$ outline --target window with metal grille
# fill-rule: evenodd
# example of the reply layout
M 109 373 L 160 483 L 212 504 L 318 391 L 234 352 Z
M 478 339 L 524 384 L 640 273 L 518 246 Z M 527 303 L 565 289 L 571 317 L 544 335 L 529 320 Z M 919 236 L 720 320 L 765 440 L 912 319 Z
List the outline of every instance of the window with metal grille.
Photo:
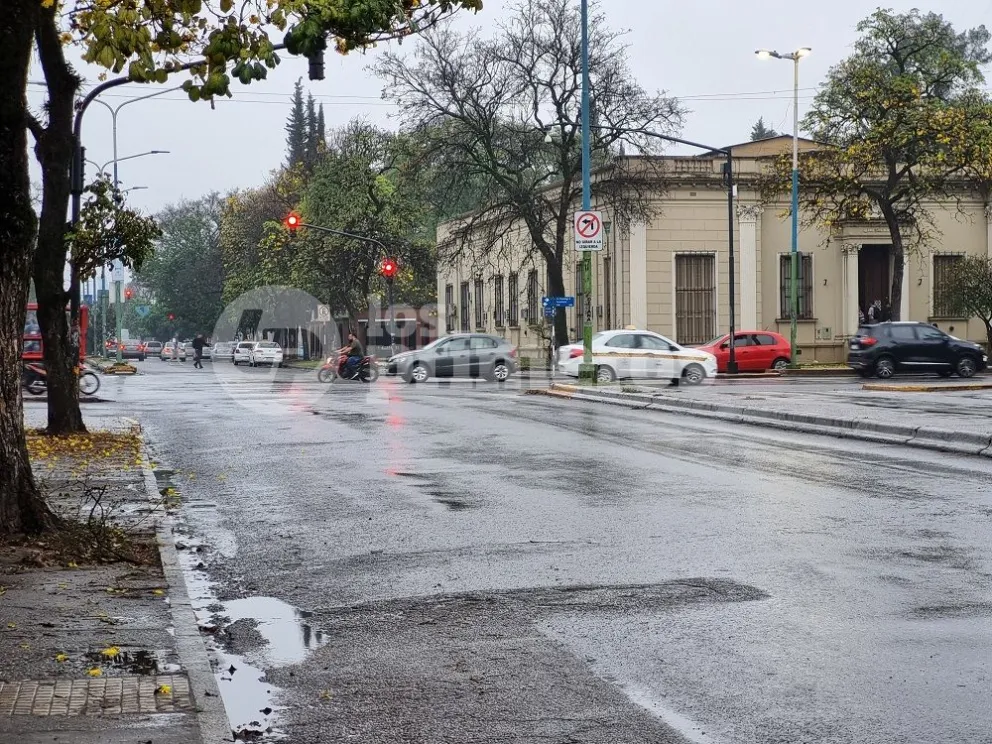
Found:
M 958 255 L 938 255 L 933 255 L 933 298 L 932 317 L 955 317 L 961 313 L 955 306 L 953 294 L 953 276 L 964 256 Z
M 494 327 L 501 328 L 505 326 L 505 321 L 504 312 L 505 308 L 504 303 L 504 278 L 501 274 L 494 277 Z
M 460 313 L 460 327 L 462 331 L 466 332 L 470 330 L 470 319 L 469 315 L 470 309 L 470 291 L 468 282 L 462 282 L 460 288 L 461 293 L 459 315 Z
M 454 288 L 452 284 L 445 285 L 445 317 L 446 332 L 451 333 L 454 329 L 456 309 L 454 302 Z
M 511 273 L 508 277 L 508 313 L 507 324 L 514 327 L 519 325 L 519 298 L 518 277 L 518 273 Z
M 813 319 L 812 254 L 799 252 L 798 257 L 798 304 L 796 316 L 799 319 Z M 780 255 L 780 312 L 782 318 L 791 318 L 791 254 Z
M 485 325 L 484 308 L 484 283 L 482 279 L 476 279 L 474 285 L 475 322 L 476 329 L 484 329 Z
M 678 342 L 682 344 L 704 343 L 715 336 L 716 321 L 715 256 L 711 254 L 678 254 L 675 258 L 676 279 L 675 283 L 676 305 L 676 333 Z
M 538 274 L 537 270 L 532 270 L 528 273 L 527 288 L 527 318 L 530 323 L 536 323 L 539 317 L 540 292 Z

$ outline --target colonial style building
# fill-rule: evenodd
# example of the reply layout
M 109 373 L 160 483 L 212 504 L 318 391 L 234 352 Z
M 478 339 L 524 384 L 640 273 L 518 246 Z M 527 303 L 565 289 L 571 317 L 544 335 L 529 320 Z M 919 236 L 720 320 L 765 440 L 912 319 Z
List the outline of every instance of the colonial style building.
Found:
M 659 332 L 684 344 L 702 343 L 729 329 L 729 265 L 727 195 L 722 176 L 723 154 L 697 157 L 665 157 L 667 184 L 658 191 L 656 216 L 648 223 L 631 224 L 626 230 L 608 229 L 604 251 L 594 254 L 592 307 L 596 331 L 632 325 Z M 802 362 L 844 361 L 847 339 L 856 331 L 860 316 L 876 301 L 888 306 L 893 264 L 889 232 L 881 218 L 835 226 L 800 230 L 799 342 Z M 546 289 L 546 271 L 540 257 L 533 255 L 527 234 L 519 225 L 509 224 L 500 254 L 440 268 L 438 277 L 439 333 L 480 330 L 504 336 L 519 347 L 523 356 L 543 357 L 549 332 L 540 304 Z M 768 170 L 769 160 L 791 150 L 791 137 L 779 137 L 733 146 L 735 178 L 738 185 L 734 216 L 735 284 L 737 329 L 774 330 L 788 336 L 791 229 L 788 193 L 772 203 L 762 201 L 758 188 L 759 174 Z M 979 320 L 954 317 L 947 300 L 947 272 L 964 254 L 992 255 L 992 211 L 976 188 L 973 195 L 959 201 L 928 205 L 938 231 L 932 243 L 907 253 L 900 311 L 901 319 L 931 322 L 956 336 L 984 343 L 986 330 Z M 581 254 L 572 252 L 566 265 L 566 286 L 582 308 Z M 581 339 L 581 314 L 568 310 L 571 338 Z M 449 237 L 454 222 L 439 227 L 439 242 Z M 816 149 L 816 143 L 803 139 L 802 150 Z

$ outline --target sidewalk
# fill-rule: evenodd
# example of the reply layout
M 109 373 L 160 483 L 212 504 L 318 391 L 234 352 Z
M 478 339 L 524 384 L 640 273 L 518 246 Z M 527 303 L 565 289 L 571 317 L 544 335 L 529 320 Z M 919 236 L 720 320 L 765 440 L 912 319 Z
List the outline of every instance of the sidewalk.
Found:
M 216 691 L 216 687 L 188 600 L 170 532 L 165 498 L 158 493 L 139 432 L 128 421 L 103 419 L 114 430 L 56 439 L 33 435 L 29 441 L 36 476 L 59 515 L 73 518 L 75 527 L 42 539 L 0 547 L 0 741 L 27 744 L 56 741 L 77 744 L 136 744 L 233 740 Z M 27 426 L 38 425 L 43 412 L 34 406 L 26 412 Z
M 847 388 L 812 392 L 798 389 L 751 390 L 707 385 L 694 388 L 662 389 L 633 385 L 608 388 L 555 384 L 542 393 L 569 399 L 584 400 L 664 413 L 685 415 L 844 438 L 909 445 L 935 450 L 992 457 L 992 392 L 981 388 L 938 391 L 932 388 L 918 392 Z

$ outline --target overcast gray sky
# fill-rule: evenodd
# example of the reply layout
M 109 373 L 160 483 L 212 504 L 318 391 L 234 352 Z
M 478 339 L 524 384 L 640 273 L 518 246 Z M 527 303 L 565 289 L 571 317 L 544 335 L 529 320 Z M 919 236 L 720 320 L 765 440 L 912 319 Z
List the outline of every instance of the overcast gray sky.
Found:
M 801 65 L 800 115 L 829 67 L 847 55 L 856 36 L 855 25 L 876 7 L 875 3 L 852 0 L 801 3 L 794 0 L 603 0 L 601 6 L 613 28 L 627 30 L 632 71 L 647 89 L 663 89 L 681 98 L 691 111 L 682 130 L 685 138 L 719 146 L 747 140 L 752 125 L 760 115 L 773 129 L 791 131 L 792 69 L 786 61 L 757 61 L 752 52 L 760 46 L 785 51 L 809 45 L 814 51 Z M 172 152 L 120 163 L 120 177 L 125 187 L 146 186 L 130 195 L 130 204 L 151 212 L 169 203 L 215 190 L 222 192 L 259 184 L 284 158 L 284 126 L 294 81 L 307 73 L 305 60 L 287 56 L 266 82 L 245 87 L 235 84 L 233 99 L 218 101 L 214 111 L 202 103 L 192 104 L 179 91 L 125 106 L 119 114 L 118 148 L 120 157 L 155 149 Z M 342 56 L 328 52 L 325 81 L 304 83 L 324 107 L 329 128 L 360 115 L 388 125 L 394 108 L 379 98 L 381 84 L 367 70 L 376 53 Z M 883 5 L 901 12 L 916 7 L 941 12 L 960 30 L 984 23 L 992 10 L 992 0 L 948 0 L 924 2 L 891 0 Z M 110 111 L 95 103 L 86 114 L 82 135 L 88 158 L 101 165 L 112 158 Z M 491 29 L 514 0 L 486 0 L 482 14 L 463 14 L 458 25 Z M 101 98 L 111 105 L 170 86 L 127 86 L 107 92 Z M 42 86 L 30 85 L 29 102 L 38 109 L 45 98 Z M 96 81 L 99 69 L 80 67 L 89 82 Z

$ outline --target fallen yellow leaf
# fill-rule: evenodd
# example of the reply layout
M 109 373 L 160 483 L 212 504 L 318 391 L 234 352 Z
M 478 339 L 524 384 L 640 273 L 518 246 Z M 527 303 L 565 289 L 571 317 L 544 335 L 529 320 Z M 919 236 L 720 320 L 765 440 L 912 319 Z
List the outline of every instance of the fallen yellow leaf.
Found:
M 164 596 L 165 592 L 164 590 L 160 589 L 156 589 L 152 592 L 157 596 Z
M 87 671 L 88 676 L 93 677 L 101 677 L 103 673 L 100 668 L 92 668 Z
M 10 629 L 15 629 L 16 627 L 16 623 L 10 622 L 7 624 L 7 628 Z
M 120 653 L 120 649 L 115 646 L 111 646 L 101 651 L 101 655 L 108 658 L 113 658 L 117 657 Z
M 156 689 L 155 694 L 160 695 L 171 695 L 172 689 L 170 685 L 163 684 Z
M 60 653 L 55 656 L 55 661 L 59 663 L 64 663 L 69 659 L 68 654 Z

